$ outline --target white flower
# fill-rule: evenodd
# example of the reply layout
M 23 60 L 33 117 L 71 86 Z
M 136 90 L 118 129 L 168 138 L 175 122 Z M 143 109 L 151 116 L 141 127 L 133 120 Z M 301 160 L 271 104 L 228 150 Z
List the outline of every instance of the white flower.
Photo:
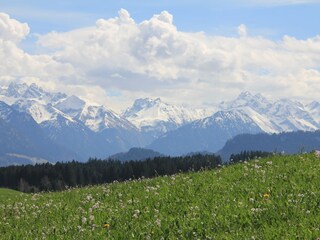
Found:
M 159 226 L 160 228 L 161 224 L 161 220 L 160 219 L 156 219 L 155 224 L 156 222 L 157 226 Z

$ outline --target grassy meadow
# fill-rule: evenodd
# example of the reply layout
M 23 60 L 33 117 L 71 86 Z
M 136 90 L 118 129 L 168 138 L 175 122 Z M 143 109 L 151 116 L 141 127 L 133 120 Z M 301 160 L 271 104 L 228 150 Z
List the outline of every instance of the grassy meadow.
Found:
M 13 190 L 4 188 L 0 188 L 0 202 L 1 202 L 9 198 L 10 199 L 19 198 L 21 194 L 22 197 L 24 194 L 20 192 Z
M 264 159 L 259 159 L 220 168 L 213 170 L 147 179 L 134 180 L 121 183 L 117 183 L 72 189 L 63 192 L 32 194 L 23 194 L 0 188 L 0 239 L 317 239 L 320 235 L 320 159 L 311 154 L 292 156 L 276 156 Z

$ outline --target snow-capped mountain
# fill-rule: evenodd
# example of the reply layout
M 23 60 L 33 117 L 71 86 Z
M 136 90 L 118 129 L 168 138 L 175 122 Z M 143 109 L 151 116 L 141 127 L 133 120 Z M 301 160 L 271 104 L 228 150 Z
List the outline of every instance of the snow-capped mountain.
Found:
M 89 156 L 103 158 L 116 153 L 126 151 L 133 147 L 147 147 L 165 154 L 178 155 L 193 152 L 209 151 L 213 152 L 223 147 L 226 141 L 238 134 L 263 132 L 275 133 L 302 130 L 307 131 L 312 131 L 320 128 L 320 103 L 315 101 L 306 105 L 289 99 L 269 100 L 259 94 L 254 95 L 248 92 L 243 92 L 233 101 L 221 103 L 216 113 L 201 109 L 189 109 L 164 103 L 160 98 L 152 99 L 148 98 L 136 100 L 130 108 L 120 115 L 105 106 L 93 105 L 74 95 L 70 96 L 60 92 L 55 93 L 46 91 L 35 84 L 12 83 L 7 86 L 0 86 L 0 127 L 3 146 L 1 151 L 6 155 L 6 159 L 12 159 L 12 156 L 22 156 L 26 159 L 52 159 L 53 153 L 49 146 L 62 152 L 56 160 L 66 159 L 65 156 L 77 156 L 77 160 L 86 160 Z M 8 153 L 7 149 L 15 149 L 11 146 L 16 146 L 17 151 Z M 37 149 L 42 149 L 50 154 L 45 154 Z M 43 146 L 37 141 L 43 141 Z
M 137 99 L 130 108 L 129 108 L 121 115 L 125 118 L 132 122 L 136 127 L 140 129 L 143 134 L 149 136 L 149 142 L 161 136 L 165 133 L 176 129 L 179 127 L 191 122 L 195 120 L 203 118 L 209 115 L 207 110 L 201 109 L 187 109 L 183 107 L 171 105 L 162 101 L 160 98 L 153 99 L 147 98 L 142 99 Z
M 30 84 L 32 85 L 28 85 L 25 83 L 17 83 L 13 82 L 8 85 L 9 86 L 4 86 L 0 87 L 0 100 L 10 105 L 17 101 L 17 100 L 26 99 L 33 99 L 43 104 L 53 104 L 57 102 L 62 99 L 67 98 L 66 94 L 58 92 L 59 93 L 50 93 L 45 91 L 40 87 L 34 83 Z
M 279 127 L 280 125 L 281 131 L 285 132 L 301 130 L 310 131 L 316 130 L 320 127 L 319 125 L 308 111 L 304 105 L 298 102 L 287 99 L 280 99 L 274 103 L 265 116 L 275 121 Z
M 224 102 L 224 101 L 220 103 L 219 108 L 222 110 L 226 110 L 235 109 L 243 107 L 249 107 L 253 109 L 257 112 L 261 114 L 268 110 L 272 105 L 273 104 L 260 94 L 257 94 L 253 96 L 250 92 L 242 92 L 236 99 L 230 102 Z
M 199 119 L 206 117 L 209 114 L 203 109 L 192 109 L 194 110 L 183 108 L 185 107 L 171 105 L 162 101 L 160 98 L 153 99 L 147 98 L 142 99 L 137 99 L 132 106 L 125 111 L 123 115 L 125 117 L 138 127 L 141 128 L 148 126 L 156 126 L 160 122 L 170 122 L 178 126 L 180 126 L 186 123 Z
M 16 110 L 30 114 L 34 119 L 39 124 L 45 121 L 54 121 L 58 116 L 64 118 L 70 122 L 79 121 L 93 131 L 97 132 L 102 131 L 107 128 L 122 128 L 130 130 L 136 127 L 127 120 L 104 106 L 90 105 L 75 95 L 69 96 L 63 93 L 50 93 L 45 91 L 34 83 L 30 85 L 23 83 L 12 83 L 7 87 L 0 88 L 0 99 L 8 104 L 13 106 Z
M 308 131 L 313 131 L 320 128 L 319 119 L 320 106 L 315 102 L 308 105 L 305 105 L 299 102 L 288 99 L 282 99 L 274 101 L 269 101 L 260 94 L 254 95 L 248 92 L 242 92 L 234 101 L 228 102 L 222 102 L 219 106 L 221 110 L 225 110 L 232 111 L 241 109 L 256 122 L 259 127 L 268 133 L 273 133 L 293 131 L 301 130 Z
M 52 106 L 68 96 L 67 95 L 59 92 L 57 93 L 50 93 L 45 91 L 40 87 L 33 83 L 30 85 L 23 83 L 12 83 L 6 87 L 2 87 L 0 93 L 0 99 L 10 105 L 16 110 L 30 114 L 36 122 L 40 124 L 41 122 L 56 119 L 59 114 L 72 122 L 72 118 Z
M 260 132 L 275 133 L 301 130 L 306 131 L 313 131 L 320 128 L 319 122 L 320 118 L 320 105 L 317 101 L 307 105 L 287 99 L 282 99 L 275 101 L 268 100 L 260 94 L 254 95 L 248 92 L 243 92 L 234 101 L 228 102 L 222 102 L 219 106 L 220 110 L 211 116 L 188 124 L 168 133 L 154 141 L 148 148 L 167 154 L 177 155 L 193 151 L 215 151 L 223 147 L 226 141 L 239 134 L 248 133 L 256 133 Z
M 86 105 L 86 102 L 79 98 L 79 97 L 72 95 L 61 100 L 54 105 L 56 108 L 68 115 L 72 117 L 74 117 L 78 115 Z
M 96 132 L 100 132 L 106 129 L 115 128 L 119 128 L 131 130 L 137 130 L 137 129 L 134 125 L 124 118 L 123 118 L 113 111 L 109 109 L 108 109 L 104 106 L 99 106 L 85 105 L 81 110 L 75 117 L 81 121 L 92 130 Z
M 95 157 L 103 158 L 120 151 L 125 151 L 135 146 L 140 147 L 143 142 L 138 135 L 138 130 L 134 125 L 111 110 L 103 106 L 92 106 L 76 96 L 68 96 L 62 93 L 51 93 L 46 91 L 34 84 L 28 85 L 24 83 L 12 83 L 6 87 L 1 87 L 0 94 L 0 99 L 5 101 L 12 106 L 13 109 L 26 114 L 35 120 L 39 127 L 48 139 L 57 145 L 68 148 L 69 150 L 78 154 L 78 160 L 87 160 L 90 156 Z
M 21 112 L 25 112 L 31 115 L 36 122 L 40 124 L 41 123 L 45 121 L 54 121 L 59 116 L 61 116 L 70 121 L 74 121 L 71 117 L 65 114 L 50 104 L 45 104 L 38 100 L 34 99 L 25 99 L 21 98 L 15 102 L 12 106 L 17 110 Z
M 37 160 L 54 162 L 57 161 L 66 161 L 78 157 L 75 153 L 61 146 L 57 145 L 53 142 L 45 135 L 40 127 L 29 114 L 17 111 L 12 107 L 3 102 L 0 101 L 0 166 L 14 164 L 22 164 L 33 163 Z
M 264 132 L 243 110 L 237 110 L 235 111 L 221 111 L 217 112 L 211 116 L 203 119 L 197 120 L 168 133 L 156 140 L 147 147 L 151 149 L 169 155 L 181 155 L 190 152 L 198 152 L 203 151 L 214 152 L 223 147 L 227 140 L 239 134 L 246 133 L 253 133 Z
M 306 108 L 313 118 L 318 124 L 320 127 L 320 103 L 316 101 L 314 101 L 312 102 L 306 106 Z

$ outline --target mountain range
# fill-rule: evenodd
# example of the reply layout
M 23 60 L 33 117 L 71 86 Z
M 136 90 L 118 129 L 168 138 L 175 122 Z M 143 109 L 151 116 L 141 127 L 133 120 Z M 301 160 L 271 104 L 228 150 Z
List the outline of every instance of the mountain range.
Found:
M 234 101 L 220 103 L 217 111 L 213 113 L 204 109 L 188 109 L 184 107 L 171 105 L 164 102 L 159 98 L 154 99 L 146 98 L 137 99 L 132 106 L 121 113 L 117 113 L 106 106 L 92 104 L 74 95 L 69 96 L 64 93 L 47 91 L 34 84 L 16 83 L 12 82 L 7 86 L 0 87 L 0 129 L 1 133 L 0 160 L 0 165 L 43 162 L 68 161 L 74 159 L 80 161 L 84 161 L 91 157 L 106 158 L 111 155 L 128 150 L 133 147 L 144 147 L 168 155 L 181 155 L 191 152 L 215 152 L 222 148 L 228 140 L 240 134 L 271 133 L 289 132 L 301 130 L 306 131 L 314 131 L 320 128 L 320 103 L 316 101 L 306 105 L 289 99 L 283 99 L 272 101 L 267 99 L 260 94 L 241 93 Z
M 288 99 L 282 99 L 274 101 L 269 101 L 260 94 L 254 95 L 248 92 L 242 92 L 234 101 L 228 102 L 221 102 L 217 112 L 206 118 L 194 121 L 164 135 L 153 142 L 148 148 L 170 155 L 180 155 L 192 151 L 204 151 L 215 152 L 222 148 L 227 141 L 237 135 L 247 133 L 255 134 L 260 132 L 269 133 L 289 132 L 301 130 L 306 131 L 314 131 L 320 128 L 320 104 L 315 101 L 309 104 L 305 105 L 299 102 Z

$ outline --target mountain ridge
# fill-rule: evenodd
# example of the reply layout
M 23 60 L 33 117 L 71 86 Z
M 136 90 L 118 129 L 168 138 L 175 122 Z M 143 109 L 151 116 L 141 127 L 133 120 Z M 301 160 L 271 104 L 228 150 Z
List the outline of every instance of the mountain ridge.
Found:
M 6 102 L 10 109 L 26 114 L 35 121 L 42 133 L 54 144 L 67 149 L 71 152 L 78 154 L 78 159 L 83 161 L 90 157 L 105 158 L 116 153 L 127 151 L 133 147 L 149 148 L 167 155 L 182 155 L 191 152 L 215 152 L 222 148 L 227 141 L 239 134 L 264 132 L 269 133 L 275 133 L 295 131 L 317 131 L 320 127 L 320 103 L 316 101 L 306 104 L 290 99 L 269 100 L 259 93 L 242 92 L 234 101 L 221 102 L 216 113 L 203 109 L 191 109 L 166 103 L 159 98 L 139 98 L 123 113 L 119 114 L 104 105 L 93 105 L 74 95 L 69 96 L 60 92 L 48 92 L 35 84 L 17 83 L 12 82 L 7 86 L 0 86 L 0 101 Z M 0 119 L 6 117 L 3 112 Z M 20 126 L 11 126 L 18 129 Z

